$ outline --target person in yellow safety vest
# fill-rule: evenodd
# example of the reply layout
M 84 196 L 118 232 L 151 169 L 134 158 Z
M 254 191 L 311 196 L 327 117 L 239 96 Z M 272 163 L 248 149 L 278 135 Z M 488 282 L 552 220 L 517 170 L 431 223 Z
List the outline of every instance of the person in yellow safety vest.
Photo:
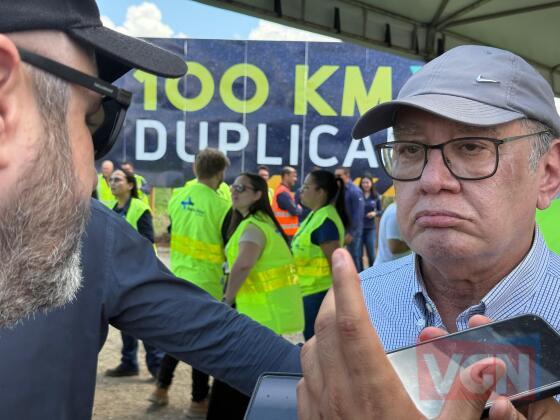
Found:
M 104 160 L 101 165 L 101 172 L 98 176 L 98 180 L 96 189 L 97 195 L 97 199 L 108 207 L 111 208 L 114 203 L 116 199 L 112 193 L 110 187 L 109 183 L 109 179 L 114 170 L 114 165 L 112 161 L 108 160 Z
M 171 252 L 170 256 L 171 270 L 176 276 L 193 283 L 206 291 L 216 299 L 221 301 L 224 286 L 222 281 L 225 258 L 224 253 L 224 238 L 227 227 L 227 219 L 232 204 L 217 191 L 223 182 L 225 172 L 229 164 L 229 159 L 220 151 L 209 147 L 199 152 L 195 158 L 194 167 L 197 182 L 188 182 L 184 187 L 176 189 L 167 206 L 171 224 Z M 191 404 L 188 413 L 190 417 L 205 417 L 208 405 L 209 377 L 206 373 L 192 369 L 192 391 Z M 150 398 L 153 408 L 168 404 L 168 390 L 178 361 L 167 353 L 162 362 L 155 390 Z
M 301 208 L 296 203 L 292 190 L 297 181 L 297 173 L 294 168 L 287 166 L 282 169 L 281 178 L 281 183 L 276 189 L 273 196 L 272 207 L 275 216 L 289 240 L 290 242 L 298 228 L 299 222 L 298 217 L 301 213 Z
M 311 209 L 311 212 L 303 222 L 292 241 L 292 251 L 295 259 L 298 276 L 303 297 L 305 316 L 304 338 L 307 340 L 314 335 L 314 325 L 316 317 L 323 299 L 332 282 L 332 271 L 331 258 L 334 250 L 344 245 L 344 230 L 348 223 L 348 218 L 345 207 L 344 182 L 336 178 L 333 173 L 323 170 L 315 170 L 308 174 L 301 188 L 301 193 L 300 197 L 302 204 Z
M 555 253 L 560 255 L 560 198 L 557 197 L 551 201 L 550 206 L 543 210 L 536 209 L 536 222 L 549 248 Z
M 150 206 L 150 196 L 152 189 L 152 187 L 143 176 L 135 172 L 135 169 L 132 163 L 128 161 L 124 161 L 121 165 L 121 168 L 123 171 L 132 173 L 136 179 L 138 194 L 138 198 L 146 204 Z
M 273 198 L 274 194 L 274 189 L 273 189 L 268 186 L 268 182 L 270 177 L 270 171 L 267 165 L 261 165 L 257 167 L 257 171 L 258 175 L 267 182 L 268 194 L 268 198 L 270 203 L 272 203 Z
M 302 332 L 304 324 L 303 304 L 295 268 L 294 259 L 290 251 L 287 239 L 274 215 L 268 200 L 266 182 L 256 174 L 242 173 L 231 186 L 233 210 L 230 227 L 228 231 L 229 238 L 226 247 L 227 262 L 230 272 L 224 297 L 224 302 L 235 307 L 239 311 L 279 334 Z M 208 418 L 242 419 L 248 404 L 249 398 L 216 379 L 212 389 Z
M 154 232 L 150 208 L 138 198 L 136 179 L 132 173 L 120 170 L 116 170 L 112 174 L 109 179 L 111 191 L 115 198 L 111 207 L 115 212 L 125 218 L 129 224 L 143 236 L 154 244 Z M 137 358 L 138 340 L 132 336 L 121 331 L 121 335 L 123 344 L 121 352 L 121 363 L 115 368 L 106 370 L 106 376 L 112 377 L 135 376 L 139 374 L 139 370 Z M 164 353 L 149 344 L 144 342 L 143 344 L 146 352 L 146 364 L 151 375 L 155 378 L 159 369 Z
M 218 187 L 216 191 L 218 194 L 220 196 L 226 200 L 231 204 L 231 197 L 230 188 L 228 184 L 222 181 Z M 197 178 L 195 178 L 185 182 L 184 187 L 186 187 L 194 184 L 198 182 Z M 174 192 L 175 194 L 175 189 Z

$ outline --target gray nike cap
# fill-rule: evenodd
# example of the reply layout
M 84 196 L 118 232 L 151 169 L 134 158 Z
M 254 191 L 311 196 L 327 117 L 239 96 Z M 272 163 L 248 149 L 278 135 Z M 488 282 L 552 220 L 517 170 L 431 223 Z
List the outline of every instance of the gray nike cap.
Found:
M 454 48 L 426 64 L 405 83 L 395 100 L 378 105 L 365 113 L 354 126 L 352 134 L 354 138 L 359 139 L 389 127 L 393 125 L 396 111 L 400 106 L 410 106 L 465 124 L 484 127 L 498 125 L 525 117 L 539 121 L 551 128 L 556 136 L 560 136 L 560 118 L 555 106 L 553 91 L 546 80 L 535 69 L 519 56 L 507 51 L 484 46 L 467 45 Z

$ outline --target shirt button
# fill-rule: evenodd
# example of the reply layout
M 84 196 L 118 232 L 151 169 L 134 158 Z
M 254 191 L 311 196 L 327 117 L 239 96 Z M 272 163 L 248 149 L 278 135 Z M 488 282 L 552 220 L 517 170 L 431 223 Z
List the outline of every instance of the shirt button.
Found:
M 424 328 L 426 325 L 426 320 L 423 318 L 421 318 L 417 320 L 416 325 L 420 328 Z

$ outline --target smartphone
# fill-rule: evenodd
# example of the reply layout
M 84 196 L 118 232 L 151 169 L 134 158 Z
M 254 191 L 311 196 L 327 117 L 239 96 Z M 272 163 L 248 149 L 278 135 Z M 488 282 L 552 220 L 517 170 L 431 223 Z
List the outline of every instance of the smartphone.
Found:
M 452 334 L 409 347 L 399 349 L 386 354 L 419 411 L 429 418 L 437 417 L 442 409 L 446 397 L 453 398 L 451 386 L 462 368 L 486 357 L 497 357 L 503 360 L 507 367 L 506 375 L 496 385 L 496 393 L 507 397 L 517 406 L 524 405 L 560 393 L 560 336 L 547 322 L 535 315 L 523 315 Z M 482 416 L 486 416 L 491 405 L 492 396 Z
M 466 367 L 478 360 L 492 356 L 501 358 L 506 363 L 507 369 L 506 376 L 496 386 L 497 394 L 508 396 L 516 406 L 524 405 L 560 393 L 560 336 L 547 322 L 535 315 L 524 315 L 474 328 L 424 342 L 418 345 L 399 349 L 386 354 L 419 411 L 429 418 L 437 417 L 461 367 Z M 254 391 L 244 420 L 288 420 L 297 419 L 296 384 L 302 378 L 299 374 L 267 373 L 260 377 Z M 492 401 L 488 401 L 483 417 L 487 415 Z
M 297 420 L 297 409 L 296 388 L 297 384 L 302 377 L 300 374 L 286 373 L 264 373 L 259 378 L 254 390 L 244 418 L 246 420 Z

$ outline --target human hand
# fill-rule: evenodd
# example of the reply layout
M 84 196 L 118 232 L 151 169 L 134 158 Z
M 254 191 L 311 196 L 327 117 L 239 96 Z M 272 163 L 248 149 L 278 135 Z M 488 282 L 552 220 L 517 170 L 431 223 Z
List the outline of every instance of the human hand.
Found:
M 299 419 L 367 419 L 371 418 L 392 419 L 420 419 L 424 418 L 408 395 L 387 357 L 383 347 L 371 323 L 365 306 L 358 276 L 348 252 L 342 248 L 333 253 L 332 261 L 333 289 L 329 291 L 322 305 L 315 326 L 316 335 L 304 345 L 301 355 L 304 378 L 299 382 L 297 390 Z M 505 364 L 500 359 L 491 358 L 480 361 L 465 369 L 453 384 L 454 398 L 445 403 L 440 419 L 466 419 L 478 420 L 495 383 L 505 372 Z M 488 375 L 495 376 L 491 384 L 484 380 Z
M 375 217 L 376 216 L 376 212 L 374 211 L 370 211 L 372 212 L 368 212 L 366 215 L 367 218 L 371 219 Z
M 524 408 L 519 411 L 513 405 L 508 398 L 502 396 L 498 396 L 493 403 L 489 413 L 488 420 L 547 420 L 560 419 L 560 405 L 556 399 L 552 397 L 535 402 Z M 418 342 L 422 342 L 431 339 L 443 336 L 448 334 L 445 330 L 433 327 L 427 327 L 420 333 Z M 468 323 L 470 328 L 481 326 L 492 322 L 491 318 L 481 315 L 475 315 L 470 318 Z

